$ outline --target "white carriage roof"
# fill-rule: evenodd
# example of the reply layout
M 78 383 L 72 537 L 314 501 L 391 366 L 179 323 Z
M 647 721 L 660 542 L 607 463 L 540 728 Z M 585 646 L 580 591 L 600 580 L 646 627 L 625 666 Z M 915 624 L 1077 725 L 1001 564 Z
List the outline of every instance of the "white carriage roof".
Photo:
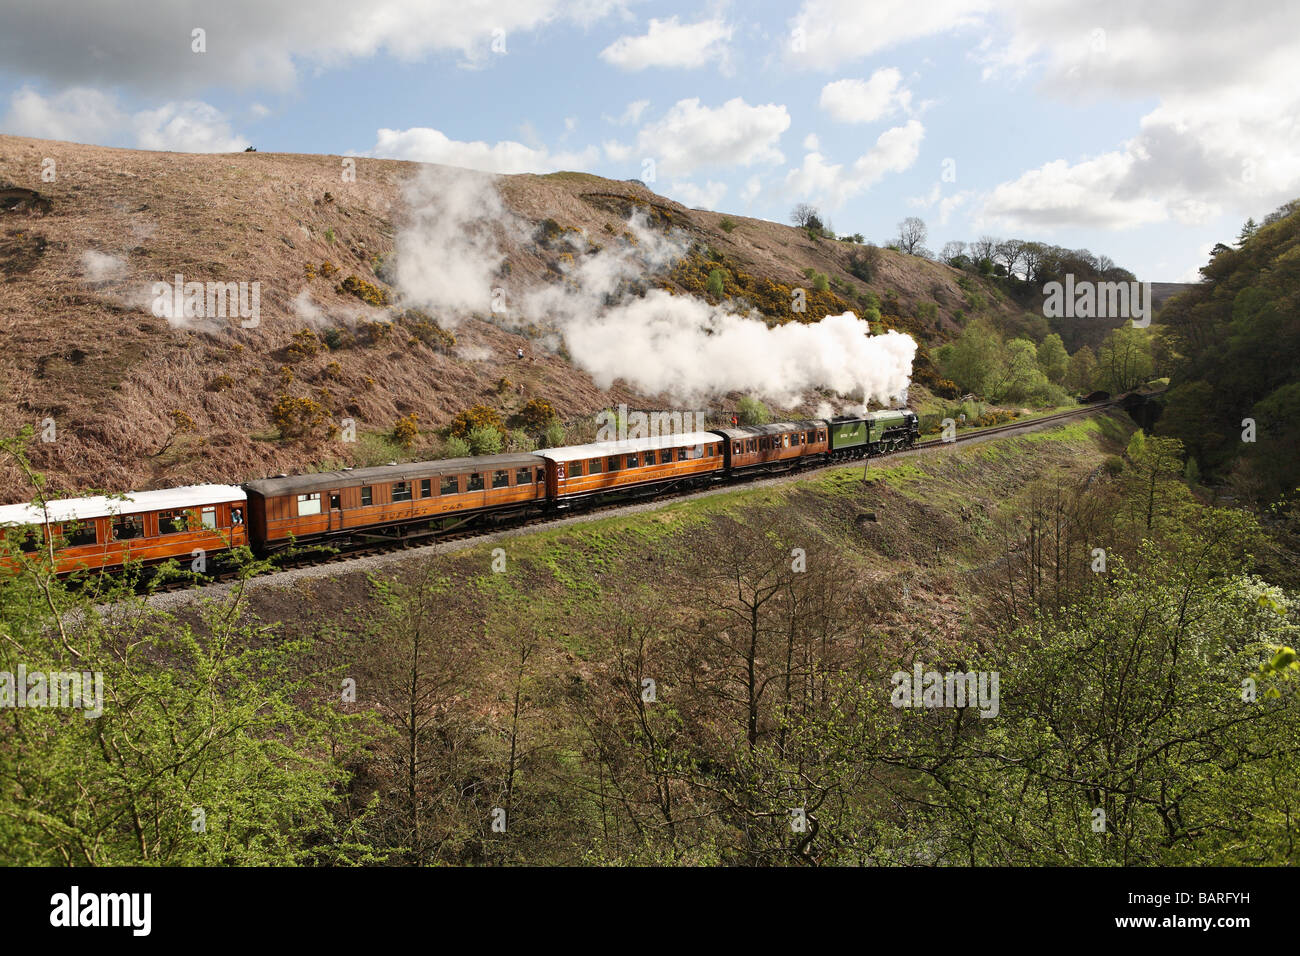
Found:
M 222 503 L 246 501 L 246 494 L 240 486 L 208 484 L 130 493 L 120 497 L 101 496 L 47 501 L 48 520 L 53 523 L 78 520 L 85 520 L 119 514 L 130 514 L 197 507 Z M 28 504 L 0 506 L 0 526 L 11 525 L 44 524 L 47 518 L 41 508 Z
M 687 446 L 691 447 L 726 441 L 723 437 L 712 432 L 692 432 L 610 442 L 601 442 L 580 446 L 550 448 L 539 450 L 535 454 L 558 461 L 571 461 L 657 449 Z

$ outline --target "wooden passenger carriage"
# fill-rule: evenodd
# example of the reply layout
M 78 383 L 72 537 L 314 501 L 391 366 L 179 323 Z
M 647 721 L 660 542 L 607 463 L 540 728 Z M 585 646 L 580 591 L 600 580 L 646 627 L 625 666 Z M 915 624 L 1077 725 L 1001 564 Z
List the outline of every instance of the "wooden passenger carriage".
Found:
M 681 434 L 540 450 L 537 454 L 546 460 L 546 493 L 560 506 L 579 499 L 616 493 L 647 492 L 684 484 L 710 483 L 723 469 L 722 437 L 709 431 Z
M 829 452 L 829 439 L 826 421 L 805 420 L 758 426 L 746 426 L 718 429 L 717 433 L 726 439 L 726 466 L 731 473 L 742 473 L 753 470 L 768 470 L 780 467 L 790 467 L 813 456 L 823 457 Z
M 34 554 L 55 542 L 55 570 L 62 575 L 77 570 L 119 569 L 129 561 L 151 566 L 173 558 L 187 565 L 199 550 L 206 559 L 248 543 L 245 493 L 241 487 L 224 485 L 201 485 L 155 491 L 135 492 L 120 496 L 102 496 L 49 501 L 44 509 L 28 504 L 0 506 L 0 534 L 18 539 L 19 554 Z
M 276 477 L 246 483 L 253 537 L 270 550 L 284 547 L 291 538 L 299 542 L 342 537 L 391 537 L 456 527 L 489 514 L 502 517 L 545 508 L 545 461 L 532 454 L 509 454 Z

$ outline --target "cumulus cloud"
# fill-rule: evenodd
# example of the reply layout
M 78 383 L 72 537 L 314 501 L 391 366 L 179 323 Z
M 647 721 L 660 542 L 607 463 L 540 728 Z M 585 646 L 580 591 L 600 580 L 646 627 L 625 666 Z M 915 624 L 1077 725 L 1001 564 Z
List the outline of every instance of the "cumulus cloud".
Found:
M 169 0 L 165 3 L 142 4 L 136 0 L 43 0 L 39 3 L 7 4 L 0 39 L 0 60 L 11 73 L 44 78 L 59 87 L 95 84 L 127 86 L 153 95 L 158 89 L 192 92 L 214 85 L 285 90 L 295 87 L 301 66 L 330 67 L 382 53 L 412 63 L 429 54 L 450 53 L 471 64 L 490 58 L 494 37 L 509 44 L 510 36 L 566 21 L 587 25 L 624 6 L 622 0 L 376 0 L 364 4 L 348 0 L 223 0 L 218 9 L 206 0 Z M 193 52 L 192 30 L 205 29 L 206 53 Z
M 654 67 L 693 69 L 713 62 L 725 67 L 728 53 L 727 45 L 732 35 L 732 28 L 718 18 L 682 25 L 674 15 L 666 20 L 650 19 L 647 34 L 639 36 L 623 36 L 600 52 L 600 58 L 606 62 L 623 69 L 633 71 Z
M 710 180 L 702 187 L 689 182 L 673 182 L 669 190 L 669 195 L 686 205 L 695 208 L 716 209 L 729 189 L 725 183 Z
M 629 103 L 620 116 L 616 117 L 605 116 L 605 120 L 622 125 L 634 124 L 640 121 L 641 116 L 650 103 L 649 99 L 638 99 Z
M 568 169 L 588 170 L 599 160 L 600 150 L 593 146 L 580 151 L 552 152 L 544 148 L 531 147 L 517 141 L 505 140 L 494 143 L 454 140 L 439 130 L 426 127 L 415 127 L 404 130 L 378 129 L 375 147 L 363 154 L 373 157 L 442 164 L 501 174 L 528 173 L 545 173 Z
M 1202 223 L 1231 210 L 1240 214 L 1292 199 L 1300 171 L 1300 156 L 1293 145 L 1300 139 L 1300 64 L 1292 41 L 1300 32 L 1300 8 L 1293 4 L 1263 6 L 1244 16 L 1229 6 L 1208 0 L 1189 0 L 1175 16 L 1155 22 L 1143 7 L 1118 0 L 1100 0 L 1089 12 L 1096 27 L 1081 33 L 1072 12 L 1078 9 L 1062 0 L 1042 0 L 1034 4 L 1005 6 L 1001 42 L 989 41 L 979 51 L 988 79 L 1037 77 L 1040 90 L 1068 102 L 1159 99 L 1157 105 L 1143 116 L 1134 135 L 1091 157 L 1054 160 L 995 187 L 981 213 L 1008 226 L 1037 225 L 1127 228 L 1157 222 Z
M 125 110 L 115 96 L 98 90 L 78 87 L 47 97 L 28 86 L 12 94 L 9 109 L 2 122 L 3 129 L 12 134 L 41 138 L 108 145 L 191 152 L 230 152 L 242 150 L 248 143 L 247 139 L 232 132 L 227 117 L 217 109 L 200 101 L 169 102 L 155 109 L 131 113 Z
M 785 106 L 776 104 L 750 105 L 738 96 L 715 108 L 703 106 L 698 98 L 681 99 L 659 120 L 646 125 L 638 133 L 638 147 L 643 155 L 655 157 L 660 170 L 675 175 L 684 175 L 704 166 L 750 166 L 762 163 L 779 163 L 785 160 L 777 145 L 782 134 L 789 128 L 791 121 Z
M 883 68 L 876 71 L 869 80 L 855 79 L 843 79 L 827 84 L 821 91 L 819 106 L 838 122 L 849 123 L 867 123 L 876 121 L 901 111 L 910 112 L 911 93 L 903 85 L 902 74 L 895 68 Z
M 994 5 L 992 0 L 928 0 L 920 4 L 912 0 L 875 0 L 867 4 L 858 0 L 806 0 L 789 23 L 790 32 L 785 44 L 787 63 L 808 68 L 828 70 L 910 41 L 980 24 L 984 13 Z M 1077 15 L 1072 20 L 1077 25 Z
M 788 173 L 785 180 L 786 189 L 790 194 L 834 207 L 863 192 L 892 172 L 903 172 L 916 161 L 924 134 L 924 126 L 914 118 L 902 126 L 892 128 L 882 133 L 870 150 L 862 155 L 848 169 L 842 164 L 829 163 L 819 151 L 807 153 L 802 164 Z

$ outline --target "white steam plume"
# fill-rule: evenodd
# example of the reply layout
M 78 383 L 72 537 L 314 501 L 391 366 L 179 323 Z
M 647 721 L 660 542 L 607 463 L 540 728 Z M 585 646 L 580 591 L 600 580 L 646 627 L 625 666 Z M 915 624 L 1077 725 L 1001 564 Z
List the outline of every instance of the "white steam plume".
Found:
M 620 378 L 647 394 L 667 394 L 685 402 L 739 390 L 787 407 L 799 404 L 807 391 L 821 386 L 860 403 L 872 400 L 886 404 L 905 395 L 917 346 L 909 336 L 895 332 L 870 336 L 868 323 L 850 312 L 811 322 L 770 327 L 755 312 L 744 316 L 696 298 L 655 289 L 641 297 L 626 293 L 627 285 L 665 269 L 689 250 L 689 238 L 663 235 L 635 216 L 627 225 L 637 242 L 613 241 L 597 252 L 584 254 L 584 238 L 563 280 L 520 293 L 500 275 L 503 236 L 526 242 L 533 228 L 505 208 L 492 176 L 441 167 L 426 167 L 406 192 L 413 213 L 398 238 L 397 286 L 407 301 L 439 311 L 439 319 L 452 324 L 469 312 L 490 313 L 493 288 L 507 287 L 507 318 L 552 324 L 560 330 L 572 359 L 604 389 Z

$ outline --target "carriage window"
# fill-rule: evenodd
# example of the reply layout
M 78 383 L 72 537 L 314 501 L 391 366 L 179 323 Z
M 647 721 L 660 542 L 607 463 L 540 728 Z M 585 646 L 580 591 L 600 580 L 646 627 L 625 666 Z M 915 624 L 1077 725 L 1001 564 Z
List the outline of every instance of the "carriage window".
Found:
M 83 546 L 97 544 L 96 525 L 92 522 L 77 522 L 62 525 L 62 535 L 68 546 Z
M 318 515 L 321 511 L 320 493 L 297 495 L 297 512 L 298 516 Z
M 545 471 L 544 467 L 538 467 L 536 471 L 536 481 L 540 483 L 545 481 Z
M 189 514 L 184 511 L 169 511 L 158 513 L 159 534 L 169 534 L 188 531 L 189 523 Z
M 742 442 L 736 441 L 733 446 L 733 454 L 740 454 L 742 450 Z
M 517 469 L 515 483 L 516 487 L 523 486 L 531 483 L 531 469 L 527 467 Z
M 373 499 L 371 486 L 362 486 L 360 490 L 361 492 L 361 503 L 362 507 L 371 506 Z
M 332 510 L 341 510 L 341 495 L 337 492 L 331 492 L 329 495 L 329 505 Z
M 441 477 L 440 488 L 440 495 L 450 495 L 459 493 L 459 481 L 458 476 L 452 475 Z
M 627 468 L 633 468 L 638 467 L 638 456 L 635 454 L 629 454 L 627 457 Z
M 700 459 L 703 455 L 704 449 L 702 445 L 698 445 L 688 450 L 691 459 Z
M 468 476 L 468 491 L 472 492 L 477 491 L 482 491 L 484 488 L 484 476 L 480 473 L 473 473 Z
M 18 547 L 21 552 L 31 553 L 35 551 L 41 542 L 38 536 L 39 532 L 34 530 L 26 530 L 18 539 Z
M 200 524 L 203 529 L 210 530 L 215 530 L 217 526 L 216 507 L 206 507 L 201 509 L 200 514 Z
M 599 474 L 601 473 L 603 463 L 601 458 L 590 459 L 589 464 L 588 473 L 592 475 Z
M 672 449 L 662 449 L 659 458 L 661 464 L 667 464 L 672 462 L 673 458 Z
M 813 443 L 817 440 L 815 431 L 811 430 L 807 432 L 806 441 L 808 443 Z
M 232 526 L 239 526 L 243 524 L 243 508 L 232 508 L 231 514 Z
M 426 498 L 430 497 L 432 494 L 432 484 L 431 479 L 423 479 L 421 482 L 421 497 Z
M 508 487 L 509 483 L 509 475 L 508 470 L 497 470 L 493 472 L 492 485 L 493 489 L 504 487 Z
M 615 456 L 607 458 L 608 470 L 612 472 L 618 470 L 621 466 L 621 462 L 619 456 Z
M 412 500 L 413 496 L 411 483 L 404 481 L 399 481 L 392 484 L 392 496 L 391 500 L 394 502 L 404 502 Z
M 584 461 L 576 461 L 570 462 L 568 468 L 568 474 L 569 478 L 580 477 L 584 474 L 584 468 L 583 470 Z
M 118 540 L 127 540 L 143 536 L 143 517 L 139 515 L 126 515 L 115 518 L 113 525 L 113 539 Z
M 752 453 L 756 451 L 755 444 L 755 440 L 750 439 L 746 443 L 746 452 Z

